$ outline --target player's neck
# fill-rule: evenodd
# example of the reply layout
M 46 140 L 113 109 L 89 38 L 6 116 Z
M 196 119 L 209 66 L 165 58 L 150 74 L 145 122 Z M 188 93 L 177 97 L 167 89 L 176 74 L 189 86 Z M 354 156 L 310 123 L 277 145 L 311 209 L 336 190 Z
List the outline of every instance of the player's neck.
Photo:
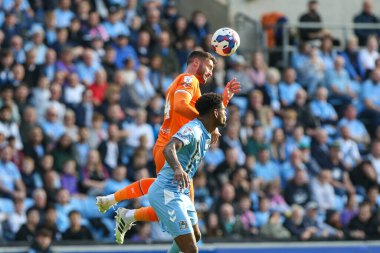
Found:
M 196 73 L 196 69 L 191 65 L 187 66 L 187 67 L 184 73 L 191 75 L 195 75 Z
M 217 126 L 215 126 L 215 124 L 204 118 L 200 117 L 197 118 L 201 121 L 201 122 L 206 130 L 210 133 L 211 133 L 215 130 Z

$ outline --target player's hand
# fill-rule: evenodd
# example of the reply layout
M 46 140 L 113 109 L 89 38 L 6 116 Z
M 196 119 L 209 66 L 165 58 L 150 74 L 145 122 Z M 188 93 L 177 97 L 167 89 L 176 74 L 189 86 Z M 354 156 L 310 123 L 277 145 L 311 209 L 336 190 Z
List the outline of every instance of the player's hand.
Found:
M 216 144 L 218 142 L 219 138 L 221 135 L 217 127 L 211 134 L 211 144 Z
M 178 188 L 181 190 L 189 187 L 190 183 L 188 175 L 181 167 L 174 171 L 174 176 L 172 184 L 173 183 L 177 183 Z
M 237 81 L 236 78 L 234 78 L 228 82 L 224 90 L 223 95 L 223 103 L 226 107 L 227 106 L 230 100 L 231 100 L 235 93 L 236 93 L 240 92 L 241 88 L 240 82 Z

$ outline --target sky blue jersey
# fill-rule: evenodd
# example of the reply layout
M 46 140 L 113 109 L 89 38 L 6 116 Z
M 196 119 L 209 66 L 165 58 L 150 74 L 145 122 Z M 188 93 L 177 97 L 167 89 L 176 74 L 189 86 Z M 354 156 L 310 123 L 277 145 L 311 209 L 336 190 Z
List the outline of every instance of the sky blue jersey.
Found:
M 177 152 L 177 156 L 180 163 L 185 172 L 188 174 L 190 181 L 196 172 L 201 161 L 205 155 L 210 145 L 211 139 L 211 135 L 205 128 L 201 121 L 194 119 L 188 123 L 183 126 L 172 138 L 176 138 L 183 142 L 183 147 Z M 174 192 L 179 192 L 178 186 L 176 182 L 173 185 L 174 171 L 167 162 L 165 164 L 158 175 L 156 182 L 162 187 L 166 189 L 170 190 Z M 189 189 L 185 189 L 185 193 L 187 193 Z

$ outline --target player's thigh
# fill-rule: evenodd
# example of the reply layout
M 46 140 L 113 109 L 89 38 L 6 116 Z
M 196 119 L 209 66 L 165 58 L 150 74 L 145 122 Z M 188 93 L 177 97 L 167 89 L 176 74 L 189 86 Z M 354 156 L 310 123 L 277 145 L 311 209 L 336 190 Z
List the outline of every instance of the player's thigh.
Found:
M 186 209 L 187 207 L 187 214 L 189 218 L 193 228 L 193 231 L 196 241 L 199 241 L 201 238 L 201 233 L 198 224 L 198 218 L 197 213 L 194 206 L 192 202 L 190 204 L 188 201 L 192 201 L 190 200 L 187 201 L 187 204 L 188 202 Z
M 194 219 L 188 215 L 188 202 L 190 201 L 188 197 L 184 198 L 184 194 L 178 194 L 165 189 L 160 188 L 154 183 L 149 190 L 149 200 L 151 205 L 154 209 L 158 217 L 160 222 L 163 229 L 173 236 L 173 238 L 182 235 L 189 234 L 189 233 L 193 234 L 193 225 Z
M 175 241 L 182 252 L 190 253 L 194 253 L 198 252 L 198 248 L 197 247 L 195 238 L 193 233 L 189 233 L 191 234 L 178 235 L 180 236 L 175 237 Z
M 165 158 L 163 154 L 164 147 L 155 145 L 153 149 L 153 158 L 155 163 L 156 169 L 156 175 L 158 175 L 158 174 L 164 165 L 165 163 Z

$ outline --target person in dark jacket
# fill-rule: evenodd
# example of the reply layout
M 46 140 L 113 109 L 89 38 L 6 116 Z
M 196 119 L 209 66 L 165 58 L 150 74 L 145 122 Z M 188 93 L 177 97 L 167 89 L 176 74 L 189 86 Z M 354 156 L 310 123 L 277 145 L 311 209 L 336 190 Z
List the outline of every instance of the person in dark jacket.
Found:
M 364 0 L 363 3 L 362 8 L 362 12 L 356 16 L 354 18 L 354 23 L 357 24 L 363 23 L 366 24 L 378 24 L 379 26 L 379 20 L 375 15 L 374 16 L 372 11 L 373 9 L 372 2 L 369 0 Z M 359 28 L 354 31 L 359 40 L 359 45 L 363 47 L 366 43 L 368 36 L 373 35 L 380 35 L 380 29 L 361 29 Z
M 25 241 L 32 242 L 33 239 L 35 235 L 37 227 L 40 221 L 40 216 L 39 211 L 36 207 L 32 207 L 27 210 L 26 215 L 27 215 L 27 219 L 26 223 L 22 225 L 18 231 L 15 236 L 15 240 L 18 241 Z
M 64 240 L 93 240 L 93 237 L 89 229 L 81 224 L 81 215 L 78 211 L 74 210 L 69 213 L 70 225 L 70 227 L 63 233 L 62 238 Z
M 320 23 L 322 22 L 322 18 L 320 16 L 318 12 L 319 5 L 318 1 L 314 0 L 310 0 L 308 3 L 308 12 L 304 14 L 299 18 L 299 22 L 306 23 Z M 303 28 L 299 29 L 300 36 L 303 41 L 307 41 L 315 39 L 319 39 L 321 36 L 322 27 L 318 27 L 320 28 Z
M 366 201 L 361 203 L 359 207 L 359 211 L 358 215 L 353 218 L 352 219 L 349 223 L 348 226 L 349 231 L 349 235 L 351 239 L 361 239 L 359 240 L 368 239 L 373 239 L 378 238 L 379 234 L 378 227 L 378 223 L 374 217 L 372 216 L 371 207 L 370 203 Z

